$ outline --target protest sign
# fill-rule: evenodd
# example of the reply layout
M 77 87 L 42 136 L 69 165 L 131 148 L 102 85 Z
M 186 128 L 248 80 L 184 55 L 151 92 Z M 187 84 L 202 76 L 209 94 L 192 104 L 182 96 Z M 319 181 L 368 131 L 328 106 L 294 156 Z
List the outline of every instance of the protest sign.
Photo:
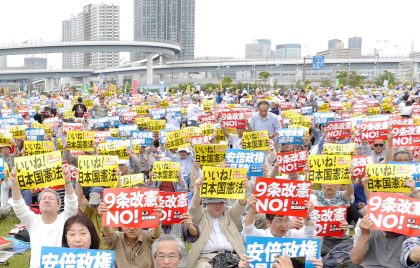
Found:
M 209 144 L 211 143 L 213 139 L 213 135 L 203 135 L 199 136 L 193 136 L 189 139 L 191 139 L 191 144 L 195 144 L 193 145 L 200 144 Z
M 228 164 L 228 167 L 235 168 L 245 168 L 248 170 L 247 177 L 254 176 L 263 176 L 264 171 L 263 166 L 266 160 L 266 152 L 260 151 L 249 150 L 233 149 L 227 149 L 226 154 L 225 160 Z
M 314 124 L 316 124 L 327 125 L 329 122 L 334 120 L 335 114 L 334 112 L 319 112 L 313 114 L 313 118 Z
M 63 118 L 66 119 L 74 119 L 75 117 L 74 112 L 72 110 L 68 109 L 69 110 L 65 110 L 63 114 Z
M 215 131 L 216 127 L 216 124 L 212 124 L 206 123 L 208 124 L 202 124 L 200 125 L 201 133 L 204 135 L 213 135 Z
M 157 181 L 165 181 L 176 182 L 180 179 L 179 178 L 178 174 L 180 173 L 180 163 L 178 162 L 154 161 L 153 168 L 152 170 L 153 174 L 152 180 Z
M 152 107 L 150 106 L 137 106 L 136 105 L 135 110 L 138 115 L 146 115 L 148 114 L 148 110 Z
M 127 111 L 129 112 L 124 112 L 121 117 L 121 121 L 127 123 L 134 122 L 137 117 L 138 116 L 136 112 L 131 112 Z
M 244 199 L 246 193 L 245 189 L 243 185 L 247 177 L 247 169 L 243 168 L 229 168 L 215 167 L 205 166 L 202 168 L 202 172 L 204 180 L 200 190 L 201 192 L 201 197 L 206 198 L 216 198 L 239 199 Z
M 13 134 L 11 133 L 0 133 L 0 147 L 6 146 L 10 146 L 12 145 L 11 140 L 13 138 Z
M 308 260 L 312 258 L 315 259 L 320 258 L 321 244 L 320 239 L 314 238 L 308 239 L 298 238 L 262 237 L 246 236 L 246 254 L 249 258 L 249 264 L 251 268 L 271 268 L 276 256 L 302 257 L 306 258 L 304 267 L 308 268 L 312 268 L 316 267 Z
M 67 144 L 67 149 L 72 150 L 77 150 L 82 151 L 93 152 L 94 150 L 94 132 L 92 131 L 75 131 L 71 130 L 67 132 L 66 140 Z
M 111 135 L 110 131 L 94 131 L 94 144 L 96 145 L 107 140 L 105 139 L 111 137 Z
M 327 126 L 327 130 L 326 137 L 329 138 L 340 138 L 338 139 L 348 138 L 351 136 L 351 132 L 352 124 L 350 121 L 345 121 L 347 122 L 329 122 Z
M 138 173 L 140 174 L 134 174 L 122 176 L 120 178 L 120 183 L 123 188 L 131 188 L 136 185 L 140 184 L 144 184 L 144 174 L 142 173 Z
M 63 176 L 62 167 L 61 151 L 54 151 L 54 152 L 30 156 L 20 157 L 15 157 L 14 162 L 17 172 L 16 179 L 20 189 L 29 189 L 42 188 L 56 186 L 60 185 L 64 185 L 65 181 Z
M 113 141 L 107 141 L 106 143 L 102 143 L 98 144 L 97 148 L 99 155 L 108 155 L 117 156 L 120 158 L 118 159 L 123 159 L 128 160 L 129 158 L 128 153 L 127 155 L 127 150 L 130 146 L 130 141 L 128 140 L 117 140 Z
M 394 146 L 420 146 L 420 125 L 398 125 L 392 127 L 392 135 L 393 133 L 392 144 Z
M 162 220 L 162 224 L 179 224 L 181 221 L 180 216 L 183 214 L 188 212 L 188 192 L 169 192 L 159 191 L 159 204 L 163 207 L 162 212 L 163 213 Z
M 110 126 L 109 118 L 107 117 L 104 117 L 100 118 L 94 118 L 90 119 L 90 124 L 92 124 L 92 128 L 95 129 L 100 129 L 109 128 Z
M 143 129 L 147 128 L 148 124 L 149 121 L 151 120 L 150 117 L 140 117 L 135 119 L 135 123 L 137 124 L 138 129 Z
M 118 169 L 118 157 L 114 156 L 87 155 L 86 155 L 80 155 L 78 158 L 78 162 L 79 176 L 78 180 L 81 185 L 86 187 L 91 186 L 102 186 L 115 187 L 118 183 L 118 179 L 116 173 Z
M 201 124 L 211 124 L 216 123 L 216 118 L 214 114 L 203 114 L 199 116 L 198 119 Z
M 410 188 L 404 185 L 406 180 L 412 177 L 412 166 L 409 164 L 406 165 L 402 164 L 366 164 L 366 175 L 369 177 L 368 188 L 370 191 L 393 192 L 410 193 Z
M 25 137 L 25 132 L 26 126 L 24 125 L 12 125 L 14 126 L 10 126 L 10 133 L 12 133 L 14 139 L 24 139 Z
M 192 126 L 190 127 L 182 128 L 180 131 L 182 135 L 183 135 L 188 138 L 192 136 L 197 136 L 202 134 L 202 129 L 198 127 Z
M 329 236 L 344 237 L 345 230 L 340 228 L 340 221 L 346 221 L 347 207 L 343 206 L 326 206 L 324 207 L 315 207 L 313 211 L 310 214 L 311 220 L 315 221 L 316 225 L 315 226 L 317 236 Z
M 76 267 L 91 267 L 110 268 L 114 268 L 115 251 L 111 250 L 103 250 L 85 249 L 77 248 L 55 247 L 47 247 L 43 246 L 41 249 L 41 257 L 40 261 L 41 267 L 46 268 L 53 268 Z
M 361 140 L 372 141 L 376 139 L 386 140 L 388 135 L 389 131 L 388 129 L 389 125 L 388 121 L 379 121 L 377 122 L 364 122 L 359 125 L 357 127 L 360 132 L 360 136 Z
M 211 100 L 204 99 L 203 102 L 203 107 L 204 111 L 209 112 L 213 107 L 214 109 L 215 101 L 214 99 L 209 99 Z
M 366 173 L 366 165 L 369 164 L 373 164 L 374 162 L 373 157 L 371 156 L 352 156 L 353 178 L 355 178 L 360 179 L 364 177 Z
M 5 165 L 4 158 L 0 158 L 0 179 L 3 180 L 5 176 L 3 172 L 4 172 L 5 168 Z
M 130 227 L 135 228 L 156 228 L 159 223 L 158 213 L 153 211 L 159 204 L 159 189 L 141 188 L 116 188 L 114 189 L 104 189 L 103 201 L 106 205 L 108 209 L 107 213 L 103 213 L 102 222 L 104 226 L 115 227 L 122 227 L 126 228 Z
M 215 144 L 204 145 L 200 144 L 195 144 L 194 147 L 194 153 L 195 161 L 201 164 L 202 165 L 217 165 L 223 162 L 225 157 L 227 148 L 228 147 L 227 145 Z
M 325 153 L 329 155 L 352 155 L 355 150 L 355 143 L 340 144 L 330 143 L 326 143 L 323 148 L 324 152 Z
M 118 127 L 119 138 L 120 137 L 130 137 L 132 132 L 138 130 L 138 128 L 136 124 L 123 124 Z
M 349 170 L 351 163 L 351 156 L 321 155 L 310 155 L 308 158 L 308 162 L 310 169 L 308 176 L 308 180 L 315 182 L 313 183 L 330 184 L 351 184 L 351 174 Z
M 396 117 L 391 118 L 390 124 L 394 126 L 399 125 L 410 125 L 414 124 L 414 119 L 412 118 L 408 118 L 400 117 L 396 116 Z
M 166 135 L 167 149 L 175 149 L 182 145 L 186 143 L 186 138 L 182 132 L 180 131 L 169 131 L 171 132 L 167 132 Z
M 69 131 L 73 131 L 77 130 L 79 131 L 83 130 L 83 124 L 81 123 L 73 123 L 63 122 L 61 129 L 63 134 L 65 135 Z
M 279 136 L 278 137 L 279 140 L 277 141 L 281 144 L 303 144 L 304 131 L 303 129 L 299 129 L 283 128 L 285 129 L 280 129 L 278 132 Z
M 420 236 L 420 201 L 416 199 L 404 196 L 404 195 L 393 193 L 370 193 L 368 204 L 366 210 L 366 215 L 368 215 L 377 229 L 401 234 L 409 236 Z
M 54 143 L 49 141 L 24 141 L 24 148 L 25 156 L 48 153 L 53 151 L 54 147 Z
M 309 201 L 311 189 L 311 182 L 303 181 L 288 180 L 268 178 L 257 178 L 255 184 L 254 194 L 257 198 L 256 207 L 257 212 L 261 213 L 302 217 L 307 218 L 308 210 L 305 206 L 305 201 Z
M 306 165 L 307 165 L 308 155 L 307 151 L 295 151 L 293 152 L 277 153 L 277 157 L 278 171 L 280 174 L 284 173 L 286 174 L 291 173 L 302 172 Z
M 166 125 L 166 120 L 151 120 L 147 122 L 147 129 L 150 131 L 157 131 L 165 129 Z
M 252 132 L 244 132 L 243 134 L 242 147 L 243 149 L 258 150 L 269 150 L 269 139 L 268 132 L 266 131 L 256 131 Z
M 152 118 L 152 119 L 157 120 L 164 118 L 166 114 L 166 109 L 164 108 L 151 108 L 153 109 L 149 109 L 149 112 Z
M 246 127 L 245 113 L 238 111 L 227 111 L 225 112 L 221 112 L 220 116 L 222 119 L 222 127 L 225 128 L 230 128 L 245 129 Z

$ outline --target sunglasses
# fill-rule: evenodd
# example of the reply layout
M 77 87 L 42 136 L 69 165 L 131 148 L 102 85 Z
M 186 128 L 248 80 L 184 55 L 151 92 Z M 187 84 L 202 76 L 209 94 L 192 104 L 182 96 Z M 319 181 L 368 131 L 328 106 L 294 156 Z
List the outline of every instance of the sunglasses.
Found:
M 383 144 L 374 144 L 374 147 L 383 147 L 385 145 Z

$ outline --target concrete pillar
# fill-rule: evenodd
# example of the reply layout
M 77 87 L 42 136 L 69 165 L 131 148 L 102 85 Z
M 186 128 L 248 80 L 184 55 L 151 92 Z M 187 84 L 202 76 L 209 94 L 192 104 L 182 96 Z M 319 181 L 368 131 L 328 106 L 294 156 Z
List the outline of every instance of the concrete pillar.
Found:
M 47 78 L 45 81 L 45 91 L 50 92 L 48 91 L 53 91 L 54 87 L 54 78 Z
M 153 53 L 148 53 L 147 56 L 147 86 L 152 86 L 153 84 Z

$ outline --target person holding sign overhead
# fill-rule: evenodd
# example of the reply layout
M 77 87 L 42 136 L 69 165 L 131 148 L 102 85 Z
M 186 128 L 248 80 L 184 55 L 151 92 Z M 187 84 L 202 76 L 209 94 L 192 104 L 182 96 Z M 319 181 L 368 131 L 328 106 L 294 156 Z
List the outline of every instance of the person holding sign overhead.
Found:
M 61 201 L 58 193 L 50 189 L 45 189 L 39 194 L 38 199 L 40 211 L 41 214 L 38 215 L 31 211 L 24 201 L 20 192 L 16 176 L 16 168 L 11 172 L 10 177 L 12 184 L 12 198 L 11 205 L 16 215 L 22 223 L 26 225 L 30 236 L 31 246 L 31 253 L 30 268 L 36 268 L 40 267 L 41 246 L 60 247 L 62 243 L 63 227 L 66 220 L 72 216 L 77 214 L 78 200 L 71 182 L 71 175 L 67 167 L 63 167 L 65 183 L 64 213 L 58 214 L 61 205 Z
M 248 129 L 250 131 L 261 131 L 266 130 L 269 134 L 269 138 L 274 140 L 278 135 L 278 131 L 280 128 L 279 120 L 277 116 L 269 111 L 270 104 L 267 100 L 263 100 L 258 102 L 257 106 L 258 110 L 258 113 L 254 113 L 250 119 L 247 123 Z

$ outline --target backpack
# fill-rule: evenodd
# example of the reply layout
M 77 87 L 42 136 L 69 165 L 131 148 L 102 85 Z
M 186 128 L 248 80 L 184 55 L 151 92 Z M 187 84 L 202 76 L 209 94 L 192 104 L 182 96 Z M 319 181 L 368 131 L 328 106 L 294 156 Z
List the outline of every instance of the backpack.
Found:
M 345 240 L 339 244 L 334 247 L 323 259 L 324 268 L 344 268 L 351 267 L 352 265 L 350 254 L 354 244 L 354 242 L 353 238 L 350 238 Z

